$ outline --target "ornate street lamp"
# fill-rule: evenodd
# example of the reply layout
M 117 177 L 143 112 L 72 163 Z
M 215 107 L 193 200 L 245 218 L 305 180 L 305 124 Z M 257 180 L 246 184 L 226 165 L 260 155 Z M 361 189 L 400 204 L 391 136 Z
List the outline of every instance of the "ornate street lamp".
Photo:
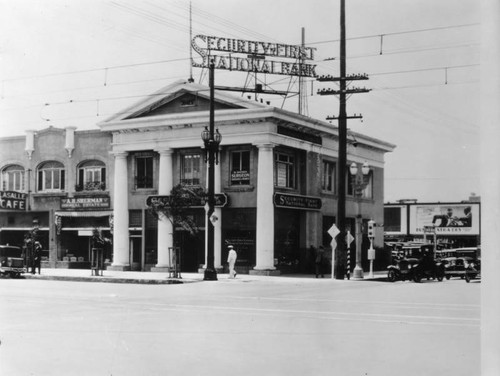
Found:
M 209 119 L 209 128 L 205 127 L 201 134 L 201 137 L 204 143 L 206 152 L 205 162 L 208 163 L 208 176 L 207 215 L 207 255 L 206 268 L 204 274 L 204 280 L 217 280 L 217 273 L 214 264 L 214 223 L 219 219 L 214 215 L 215 199 L 215 174 L 214 165 L 218 163 L 218 153 L 219 147 L 222 137 L 218 130 L 214 131 L 214 64 L 212 60 L 209 67 L 210 104 Z
M 356 206 L 355 241 L 356 239 L 356 265 L 353 272 L 353 279 L 363 279 L 363 271 L 361 262 L 362 256 L 362 251 L 361 247 L 362 239 L 361 235 L 362 217 L 360 211 L 361 199 L 364 190 L 370 182 L 370 166 L 365 162 L 361 167 L 361 174 L 358 174 L 359 170 L 358 165 L 353 162 L 350 166 L 350 172 L 352 180 L 353 194 L 355 198 Z

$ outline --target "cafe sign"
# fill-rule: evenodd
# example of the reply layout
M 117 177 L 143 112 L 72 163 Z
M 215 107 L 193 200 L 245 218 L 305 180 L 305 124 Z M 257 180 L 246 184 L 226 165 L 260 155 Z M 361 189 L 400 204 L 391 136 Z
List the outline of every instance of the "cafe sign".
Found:
M 110 208 L 110 196 L 92 196 L 90 197 L 84 197 L 62 198 L 61 201 L 61 209 L 84 210 L 106 209 Z
M 282 193 L 274 193 L 274 203 L 276 207 L 289 208 L 297 209 L 314 210 L 320 210 L 322 206 L 322 202 L 321 198 L 307 196 L 286 194 Z
M 27 194 L 13 191 L 0 191 L 0 209 L 13 210 L 18 210 L 22 211 L 26 210 L 26 200 Z

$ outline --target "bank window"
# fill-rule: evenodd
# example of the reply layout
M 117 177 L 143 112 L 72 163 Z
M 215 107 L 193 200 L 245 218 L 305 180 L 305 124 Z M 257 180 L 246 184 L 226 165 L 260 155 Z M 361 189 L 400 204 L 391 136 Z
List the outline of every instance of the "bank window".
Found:
M 78 170 L 78 178 L 76 187 L 75 191 L 101 191 L 106 189 L 106 185 L 105 181 L 106 171 L 105 165 L 103 162 L 96 160 L 87 161 L 79 165 Z
M 328 161 L 323 161 L 322 168 L 322 190 L 324 191 L 331 192 L 335 192 L 335 182 L 336 166 L 334 162 Z
M 181 156 L 181 183 L 188 185 L 200 185 L 201 179 L 201 154 L 185 154 Z
M 250 185 L 250 151 L 232 151 L 231 154 L 231 172 L 230 181 L 231 185 Z
M 274 174 L 275 186 L 280 187 L 291 188 L 295 188 L 295 168 L 296 170 L 295 160 L 294 156 L 288 154 L 280 153 L 275 153 L 275 169 Z
M 25 191 L 25 172 L 22 166 L 16 165 L 11 165 L 4 168 L 1 173 L 1 184 L 2 190 L 7 191 Z
M 368 182 L 364 190 L 363 189 L 362 197 L 370 199 L 373 198 L 373 173 L 371 170 L 368 177 Z
M 59 162 L 55 161 L 49 161 L 49 162 L 42 163 L 38 169 L 38 191 L 46 192 L 63 191 L 65 188 L 65 170 L 63 164 Z
M 149 189 L 153 188 L 153 154 L 148 153 L 135 154 L 135 183 L 136 189 Z

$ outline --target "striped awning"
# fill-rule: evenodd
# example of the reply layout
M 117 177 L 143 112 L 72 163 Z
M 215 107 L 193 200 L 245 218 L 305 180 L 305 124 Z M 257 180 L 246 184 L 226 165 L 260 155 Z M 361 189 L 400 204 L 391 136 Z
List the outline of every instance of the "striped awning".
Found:
M 56 211 L 55 214 L 56 216 L 67 217 L 103 217 L 108 216 L 113 214 L 113 211 L 109 210 L 106 210 L 102 211 Z

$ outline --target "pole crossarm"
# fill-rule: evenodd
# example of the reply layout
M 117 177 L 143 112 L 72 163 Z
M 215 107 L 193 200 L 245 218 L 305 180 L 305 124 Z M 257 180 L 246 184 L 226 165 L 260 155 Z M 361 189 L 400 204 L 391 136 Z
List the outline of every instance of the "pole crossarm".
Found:
M 351 74 L 353 75 L 348 75 L 344 78 L 340 77 L 335 77 L 330 75 L 326 75 L 318 76 L 316 79 L 321 82 L 338 82 L 343 80 L 345 81 L 364 80 L 368 80 L 369 78 L 367 74 Z
M 324 89 L 319 89 L 317 92 L 318 95 L 335 95 L 350 94 L 367 93 L 371 91 L 371 89 L 363 88 L 352 87 L 347 89 L 341 90 L 335 90 L 328 88 L 329 89 L 322 88 Z

